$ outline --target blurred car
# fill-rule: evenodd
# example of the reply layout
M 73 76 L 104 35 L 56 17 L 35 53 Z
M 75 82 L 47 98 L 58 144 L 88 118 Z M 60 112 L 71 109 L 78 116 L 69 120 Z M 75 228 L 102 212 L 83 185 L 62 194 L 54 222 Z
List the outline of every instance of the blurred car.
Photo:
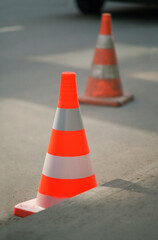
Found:
M 140 3 L 149 5 L 154 4 L 158 5 L 158 0 L 75 0 L 78 7 L 81 12 L 85 14 L 93 14 L 98 13 L 101 9 L 104 3 L 108 1 L 114 1 L 127 2 L 131 2 L 140 4 Z

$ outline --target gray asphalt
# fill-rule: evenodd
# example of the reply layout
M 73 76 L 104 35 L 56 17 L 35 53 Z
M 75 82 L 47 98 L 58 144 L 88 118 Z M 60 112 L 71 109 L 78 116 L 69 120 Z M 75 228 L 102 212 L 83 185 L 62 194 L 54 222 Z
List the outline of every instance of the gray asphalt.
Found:
M 0 39 L 1 43 L 0 70 L 0 106 L 1 112 L 0 117 L 1 125 L 0 130 L 1 134 L 0 153 L 0 221 L 1 225 L 0 238 L 7 239 L 17 239 L 25 232 L 25 239 L 50 239 L 51 235 L 55 239 L 80 239 L 80 233 L 83 239 L 121 239 L 158 239 L 158 209 L 157 205 L 158 195 L 157 191 L 158 161 L 158 72 L 157 68 L 158 56 L 158 17 L 156 8 L 149 9 L 141 6 L 109 3 L 104 8 L 113 15 L 113 30 L 120 71 L 124 90 L 133 93 L 135 97 L 134 101 L 120 108 L 116 108 L 81 105 L 81 111 L 91 153 L 91 158 L 99 187 L 51 208 L 36 215 L 23 219 L 13 216 L 13 206 L 20 202 L 35 198 L 37 191 L 56 107 L 57 105 L 61 71 L 74 71 L 77 75 L 78 93 L 82 94 L 86 85 L 100 24 L 100 16 L 84 16 L 79 13 L 73 1 L 59 0 L 34 1 L 14 0 L 10 1 L 2 0 L 0 4 Z

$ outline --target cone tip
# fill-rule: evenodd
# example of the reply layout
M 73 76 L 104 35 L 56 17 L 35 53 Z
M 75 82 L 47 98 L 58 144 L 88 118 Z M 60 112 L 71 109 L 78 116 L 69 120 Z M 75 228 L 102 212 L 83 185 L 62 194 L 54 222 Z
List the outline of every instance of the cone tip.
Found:
M 107 13 L 103 13 L 101 17 L 101 21 L 100 34 L 105 35 L 112 35 L 112 21 L 111 14 Z
M 77 78 L 76 77 L 76 76 L 75 72 L 62 72 L 61 75 L 62 80 L 69 80 Z
M 78 108 L 79 106 L 77 92 L 76 76 L 75 72 L 62 72 L 61 76 L 61 80 L 59 96 L 58 107 L 61 108 Z
M 103 13 L 102 15 L 102 19 L 105 20 L 111 20 L 111 14 L 109 13 Z

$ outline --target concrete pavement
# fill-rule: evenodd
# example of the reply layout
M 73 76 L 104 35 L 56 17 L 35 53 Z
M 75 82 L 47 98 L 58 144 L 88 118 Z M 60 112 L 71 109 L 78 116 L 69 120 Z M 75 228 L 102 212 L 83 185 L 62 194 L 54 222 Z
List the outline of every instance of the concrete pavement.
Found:
M 158 209 L 157 205 L 158 189 L 157 191 L 158 184 L 157 169 L 149 169 L 145 172 L 145 179 L 138 178 L 136 183 L 120 179 L 116 179 L 99 187 L 77 196 L 60 204 L 50 208 L 44 211 L 24 219 L 5 228 L 0 232 L 1 239 L 30 239 L 34 240 L 41 239 L 84 239 L 97 239 L 101 240 L 103 239 L 114 240 L 112 239 L 123 240 L 127 239 L 131 240 L 135 239 L 140 240 L 150 240 L 148 239 L 156 240 L 158 237 L 158 230 L 157 213 Z

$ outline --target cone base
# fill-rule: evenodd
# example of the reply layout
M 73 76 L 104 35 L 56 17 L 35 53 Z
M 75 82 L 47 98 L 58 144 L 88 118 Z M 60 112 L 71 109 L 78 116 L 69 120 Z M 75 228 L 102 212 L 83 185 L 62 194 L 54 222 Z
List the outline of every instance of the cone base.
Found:
M 132 100 L 133 100 L 134 96 L 131 94 L 127 92 L 126 92 L 122 94 L 124 95 L 123 96 L 110 98 L 93 97 L 84 95 L 79 96 L 79 102 L 84 104 L 101 105 L 109 106 L 114 107 L 118 107 L 123 105 Z
M 30 215 L 34 214 L 41 211 L 45 209 L 46 208 L 43 208 L 37 205 L 36 200 L 36 198 L 34 199 L 20 203 L 14 206 L 14 215 L 21 217 L 26 217 Z

